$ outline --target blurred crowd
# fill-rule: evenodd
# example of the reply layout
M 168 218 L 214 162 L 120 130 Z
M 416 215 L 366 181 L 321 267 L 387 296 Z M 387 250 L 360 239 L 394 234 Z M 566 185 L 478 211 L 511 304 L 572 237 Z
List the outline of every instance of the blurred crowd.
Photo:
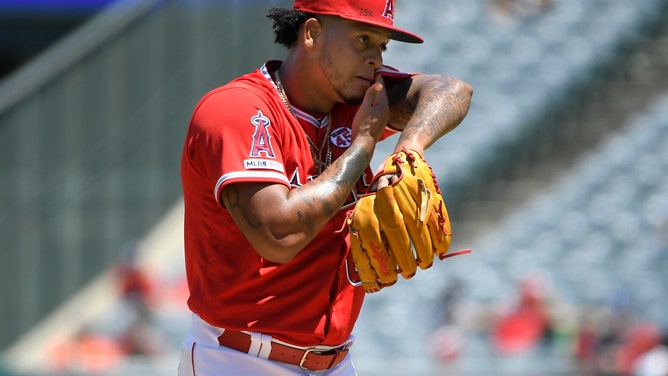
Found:
M 659 324 L 641 319 L 634 310 L 632 296 L 623 291 L 615 291 L 604 302 L 582 306 L 570 306 L 556 298 L 557 294 L 546 287 L 539 278 L 533 276 L 520 280 L 512 298 L 486 303 L 467 303 L 466 285 L 455 278 L 441 293 L 436 326 L 425 343 L 425 351 L 436 361 L 445 365 L 465 361 L 470 355 L 470 338 L 483 338 L 488 356 L 497 359 L 529 358 L 539 362 L 549 357 L 559 357 L 582 376 L 668 376 L 668 335 Z M 104 332 L 84 324 L 74 337 L 53 343 L 49 356 L 50 369 L 54 375 L 76 371 L 85 374 L 108 374 L 130 357 L 152 358 L 173 354 L 174 349 L 156 319 L 156 314 L 164 305 L 158 292 L 167 289 L 184 289 L 179 285 L 165 286 L 140 267 L 132 255 L 127 255 L 115 267 L 114 276 L 126 315 L 115 331 Z M 171 299 L 183 299 L 183 291 L 175 291 Z M 461 375 L 455 372 L 447 375 Z
M 136 245 L 130 244 L 121 253 L 121 258 L 111 270 L 111 280 L 119 295 L 120 301 L 112 307 L 111 312 L 93 323 L 82 323 L 74 336 L 54 340 L 48 351 L 48 364 L 52 374 L 69 374 L 73 372 L 80 374 L 109 374 L 119 369 L 121 365 L 129 359 L 138 358 L 150 359 L 172 354 L 174 346 L 168 338 L 164 328 L 157 320 L 160 311 L 170 304 L 184 304 L 182 298 L 182 284 L 174 285 L 151 273 L 138 262 Z
M 488 351 L 488 355 L 497 359 L 523 358 L 535 360 L 538 364 L 548 358 L 559 358 L 581 376 L 668 376 L 668 332 L 662 324 L 644 319 L 636 312 L 631 294 L 622 290 L 613 291 L 608 299 L 597 304 L 577 305 L 568 305 L 556 298 L 557 294 L 546 288 L 539 278 L 533 276 L 520 280 L 513 298 L 469 307 L 465 303 L 465 286 L 459 281 L 455 280 L 444 290 L 440 309 L 442 317 L 441 325 L 427 341 L 427 349 L 431 356 L 445 363 L 454 363 L 466 358 L 471 349 L 466 340 L 474 335 L 484 338 Z

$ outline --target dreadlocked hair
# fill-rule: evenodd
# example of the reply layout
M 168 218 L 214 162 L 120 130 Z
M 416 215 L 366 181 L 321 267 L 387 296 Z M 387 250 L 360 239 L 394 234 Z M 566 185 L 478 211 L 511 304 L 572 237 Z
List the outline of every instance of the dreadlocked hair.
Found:
M 273 28 L 275 35 L 275 42 L 289 48 L 295 45 L 297 41 L 298 33 L 299 28 L 305 21 L 313 16 L 313 15 L 300 11 L 292 9 L 274 7 L 270 9 L 267 15 L 268 18 L 273 20 Z

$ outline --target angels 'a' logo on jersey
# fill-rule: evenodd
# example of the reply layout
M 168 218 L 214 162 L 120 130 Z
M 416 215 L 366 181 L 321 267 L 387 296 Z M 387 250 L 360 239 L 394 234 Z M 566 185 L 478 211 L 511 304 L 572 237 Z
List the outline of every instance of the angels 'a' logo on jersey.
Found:
M 271 137 L 268 130 L 271 124 L 270 119 L 263 114 L 261 110 L 258 110 L 258 114 L 250 119 L 250 123 L 255 127 L 255 131 L 253 135 L 253 141 L 251 150 L 249 156 L 252 157 L 260 157 L 262 153 L 267 157 L 272 158 L 276 158 L 271 143 Z

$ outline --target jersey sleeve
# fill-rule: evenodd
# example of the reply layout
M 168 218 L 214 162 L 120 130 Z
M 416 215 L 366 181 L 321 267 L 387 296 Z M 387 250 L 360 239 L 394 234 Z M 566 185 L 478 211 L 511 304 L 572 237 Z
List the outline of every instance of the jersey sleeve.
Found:
M 203 98 L 194 111 L 186 139 L 186 146 L 191 164 L 210 185 L 211 191 L 218 203 L 221 189 L 228 184 L 236 182 L 262 182 L 283 184 L 289 186 L 289 182 L 285 174 L 282 151 L 280 147 L 280 117 L 275 116 L 271 103 L 262 99 L 260 95 L 248 88 L 231 86 L 221 88 L 210 93 Z

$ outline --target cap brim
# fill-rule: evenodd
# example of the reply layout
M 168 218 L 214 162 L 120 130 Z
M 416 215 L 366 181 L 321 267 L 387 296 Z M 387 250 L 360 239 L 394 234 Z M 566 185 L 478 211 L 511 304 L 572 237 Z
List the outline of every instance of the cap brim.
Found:
M 391 39 L 394 40 L 407 43 L 412 43 L 419 44 L 425 42 L 422 38 L 415 34 L 399 29 L 390 29 L 391 35 Z
M 369 20 L 362 20 L 355 18 L 351 17 L 347 17 L 344 15 L 337 15 L 337 16 L 358 22 L 364 23 L 376 26 L 390 31 L 390 39 L 398 41 L 408 43 L 412 43 L 419 44 L 424 42 L 423 38 L 417 35 L 396 27 L 392 26 L 388 26 L 387 24 L 380 22 L 376 22 Z

